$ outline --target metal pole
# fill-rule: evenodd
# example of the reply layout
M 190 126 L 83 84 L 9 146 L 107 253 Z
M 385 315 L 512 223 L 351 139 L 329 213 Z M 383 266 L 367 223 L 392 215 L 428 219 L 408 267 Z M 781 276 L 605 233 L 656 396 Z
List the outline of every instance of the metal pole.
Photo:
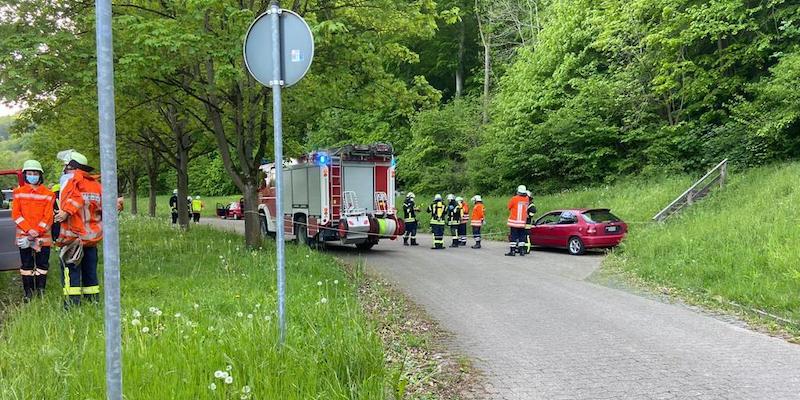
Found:
M 284 344 L 286 331 L 285 300 L 285 294 L 284 231 L 284 222 L 282 192 L 283 187 L 282 176 L 283 157 L 282 142 L 282 122 L 281 89 L 283 82 L 281 78 L 281 65 L 280 16 L 281 10 L 277 1 L 273 0 L 270 5 L 270 16 L 272 24 L 272 40 L 273 78 L 270 84 L 273 91 L 274 156 L 276 167 L 275 175 L 276 179 L 276 223 L 277 227 L 276 236 L 276 246 L 278 305 L 279 332 L 279 344 Z
M 113 75 L 112 20 L 111 0 L 96 0 L 97 81 L 100 141 L 101 175 L 103 194 L 102 212 L 104 236 L 103 247 L 104 281 L 105 291 L 105 343 L 107 400 L 122 400 L 122 371 L 121 354 L 119 246 L 118 224 L 116 206 L 117 192 L 117 174 L 114 92 Z

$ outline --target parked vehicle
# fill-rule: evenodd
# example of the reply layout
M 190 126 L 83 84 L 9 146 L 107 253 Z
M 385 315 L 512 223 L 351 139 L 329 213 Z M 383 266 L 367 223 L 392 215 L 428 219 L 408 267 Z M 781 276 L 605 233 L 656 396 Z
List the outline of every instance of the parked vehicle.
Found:
M 608 209 L 572 209 L 570 210 L 557 210 L 546 213 L 536 221 L 530 231 L 531 243 L 535 246 L 561 248 L 566 248 L 570 254 L 577 255 L 584 254 L 587 249 L 602 248 L 611 248 L 617 246 L 626 235 L 628 228 L 626 223 L 616 216 Z
M 243 213 L 242 200 L 236 202 L 232 202 L 226 205 L 219 203 L 216 204 L 216 215 L 223 219 L 230 219 L 239 220 L 243 218 Z
M 23 183 L 23 178 L 22 171 L 18 170 L 5 170 L 0 172 L 0 187 L 2 190 L 0 201 L 0 271 L 9 270 L 15 270 L 20 268 L 20 255 L 15 241 L 16 227 L 14 222 L 11 217 L 11 212 L 12 192 L 13 188 Z
M 394 239 L 404 233 L 404 223 L 396 217 L 395 198 L 395 171 L 392 145 L 376 143 L 369 145 L 351 145 L 313 152 L 283 165 L 283 202 L 281 211 L 277 211 L 275 197 L 275 164 L 266 164 L 261 167 L 266 176 L 259 191 L 260 201 L 259 209 L 262 231 L 267 236 L 275 233 L 280 214 L 287 236 L 307 244 L 335 241 L 345 244 L 355 244 L 359 249 L 366 250 L 372 248 L 382 238 Z

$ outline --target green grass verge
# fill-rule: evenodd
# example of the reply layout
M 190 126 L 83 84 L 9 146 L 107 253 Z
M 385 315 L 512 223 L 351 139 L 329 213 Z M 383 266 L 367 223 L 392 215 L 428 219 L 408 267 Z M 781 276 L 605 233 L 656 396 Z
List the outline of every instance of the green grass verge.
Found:
M 164 220 L 123 217 L 121 237 L 122 246 L 123 368 L 125 392 L 128 399 L 222 399 L 246 397 L 265 399 L 384 399 L 387 381 L 381 341 L 363 314 L 355 290 L 331 257 L 300 247 L 287 245 L 288 331 L 285 347 L 278 349 L 275 289 L 274 252 L 270 247 L 257 252 L 241 249 L 241 237 L 200 226 L 186 233 L 171 229 Z M 0 399 L 104 399 L 103 308 L 87 304 L 66 313 L 62 308 L 55 274 L 46 299 L 12 309 L 0 333 Z M 231 385 L 214 377 L 215 371 L 224 371 L 234 377 Z M 241 392 L 246 385 L 251 393 Z
M 201 213 L 201 217 L 217 217 L 215 212 L 217 203 L 228 204 L 239 199 L 241 196 L 237 195 L 225 196 L 211 196 L 207 197 L 200 195 L 202 200 L 205 204 L 205 208 Z M 170 218 L 170 213 L 169 200 L 172 195 L 158 195 L 156 203 L 156 216 L 164 218 Z M 148 205 L 149 199 L 147 195 L 143 196 L 139 195 L 137 203 L 140 215 L 146 215 L 148 211 Z M 125 209 L 130 212 L 130 197 L 125 195 Z
M 733 302 L 768 312 L 800 323 L 800 253 L 796 250 L 800 239 L 800 188 L 797 183 L 800 176 L 800 162 L 754 169 L 740 174 L 734 173 L 725 189 L 717 192 L 664 224 L 653 225 L 646 229 L 635 232 L 626 240 L 621 249 L 608 260 L 608 264 L 633 273 L 650 282 L 704 297 Z

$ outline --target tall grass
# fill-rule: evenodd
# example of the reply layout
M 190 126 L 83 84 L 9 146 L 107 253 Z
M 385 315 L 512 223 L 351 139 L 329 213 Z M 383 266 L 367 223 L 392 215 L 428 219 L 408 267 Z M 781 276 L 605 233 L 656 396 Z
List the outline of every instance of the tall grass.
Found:
M 171 229 L 166 221 L 124 217 L 121 224 L 124 387 L 127 399 L 384 399 L 387 380 L 380 339 L 362 314 L 355 292 L 330 257 L 299 246 L 287 246 L 288 332 L 284 348 L 277 346 L 274 249 L 251 251 L 241 249 L 241 237 L 200 226 L 186 233 Z M 103 310 L 98 306 L 86 304 L 67 312 L 62 309 L 55 273 L 46 299 L 14 309 L 0 332 L 0 399 L 99 399 L 104 397 Z M 233 376 L 231 384 L 214 374 Z

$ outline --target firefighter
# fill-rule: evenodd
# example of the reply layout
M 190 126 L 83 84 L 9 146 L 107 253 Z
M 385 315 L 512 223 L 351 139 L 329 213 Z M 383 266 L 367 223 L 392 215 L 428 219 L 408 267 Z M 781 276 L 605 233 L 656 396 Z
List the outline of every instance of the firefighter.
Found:
M 178 190 L 174 189 L 171 197 L 169 201 L 169 205 L 171 210 L 172 225 L 176 224 L 178 219 L 178 212 L 177 205 L 178 201 L 177 196 Z
M 509 216 L 507 220 L 507 224 L 510 229 L 510 249 L 506 256 L 514 256 L 518 253 L 522 256 L 526 255 L 524 247 L 525 240 L 524 236 L 525 230 L 526 217 L 528 205 L 527 188 L 523 185 L 519 185 L 516 192 L 516 195 L 511 198 L 508 204 Z
M 19 248 L 21 263 L 20 275 L 21 275 L 25 302 L 29 302 L 32 298 L 35 290 L 40 296 L 44 295 L 49 267 L 50 250 L 52 243 L 51 228 L 53 221 L 53 204 L 55 200 L 55 194 L 44 185 L 43 170 L 41 164 L 35 160 L 24 161 L 23 168 L 25 184 L 13 190 L 12 217 L 16 225 L 16 243 Z
M 195 196 L 194 200 L 192 200 L 191 204 L 193 221 L 196 223 L 199 223 L 201 210 L 202 211 L 205 207 L 205 206 L 200 197 L 201 196 Z
M 60 211 L 55 215 L 55 221 L 62 222 L 61 232 L 58 241 L 64 280 L 64 295 L 68 297 L 65 306 L 80 304 L 82 297 L 91 302 L 98 302 L 100 289 L 97 271 L 98 252 L 96 247 L 102 239 L 102 189 L 100 183 L 90 173 L 94 169 L 88 165 L 87 157 L 77 152 L 71 151 L 64 155 L 65 166 L 62 178 L 59 202 Z
M 474 249 L 481 249 L 481 228 L 485 223 L 484 210 L 484 206 L 480 195 L 476 195 L 471 199 L 474 205 L 470 217 L 470 224 L 472 228 L 472 233 L 476 244 L 471 247 Z
M 409 192 L 406 196 L 403 206 L 405 229 L 403 240 L 403 245 L 409 245 L 409 237 L 411 246 L 417 246 L 418 244 L 416 240 L 417 226 L 416 212 L 420 211 L 415 202 L 415 195 L 413 192 Z
M 433 233 L 433 244 L 432 249 L 444 249 L 444 228 L 447 216 L 446 211 L 446 207 L 443 203 L 441 194 L 436 194 L 432 203 L 428 208 L 428 211 L 431 215 L 430 225 Z
M 467 246 L 467 231 L 466 227 L 470 220 L 469 213 L 469 204 L 461 197 L 456 197 L 456 202 L 460 205 L 461 209 L 461 216 L 459 226 L 458 224 L 459 244 L 461 246 Z
M 535 213 L 536 215 L 537 210 L 533 203 L 532 194 L 529 190 L 525 192 L 528 198 L 528 202 L 526 219 L 525 228 L 525 236 L 526 240 L 525 247 L 525 253 L 530 255 L 532 245 L 531 242 L 531 230 L 533 225 Z
M 60 190 L 60 185 L 61 184 L 57 183 L 52 186 L 51 190 L 54 194 L 55 198 L 53 205 L 53 211 L 54 215 L 58 213 L 59 210 L 58 201 Z M 51 236 L 54 240 L 58 238 L 60 234 L 60 223 L 53 222 L 51 229 Z
M 450 246 L 455 248 L 459 247 L 460 239 L 459 241 L 458 230 L 459 225 L 461 222 L 461 206 L 457 203 L 456 198 L 453 194 L 448 194 L 447 197 L 448 202 L 446 211 L 447 213 L 447 223 L 450 228 L 450 233 L 452 237 L 452 242 Z

